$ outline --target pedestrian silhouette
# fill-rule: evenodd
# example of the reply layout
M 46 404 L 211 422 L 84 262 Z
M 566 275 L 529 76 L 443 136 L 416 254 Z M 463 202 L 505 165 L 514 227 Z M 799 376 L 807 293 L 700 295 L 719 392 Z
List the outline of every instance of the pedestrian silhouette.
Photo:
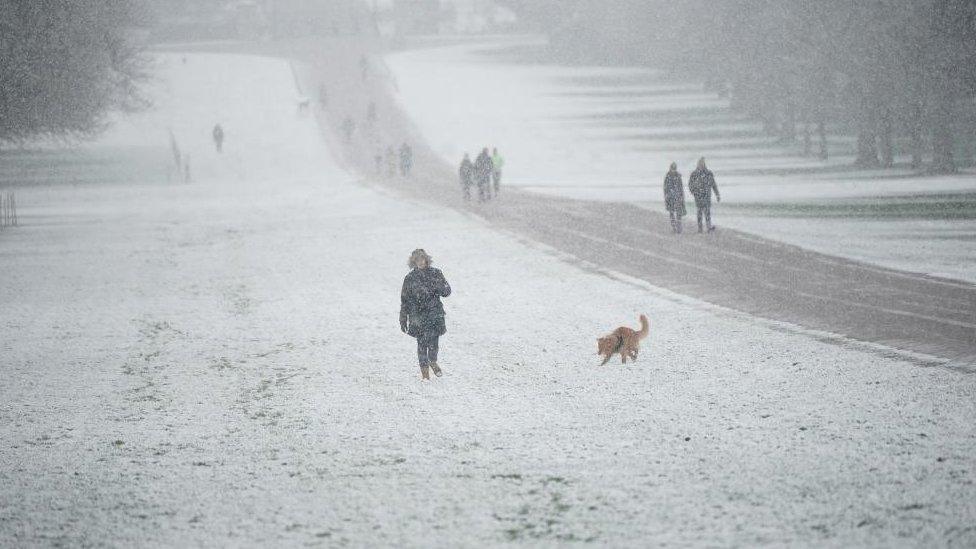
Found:
M 217 153 L 222 153 L 222 147 L 224 140 L 224 131 L 221 125 L 218 123 L 212 128 L 212 138 L 214 142 Z
M 496 197 L 500 191 L 500 183 L 502 175 L 502 168 L 504 164 L 504 159 L 498 152 L 498 148 L 493 148 L 491 159 L 492 163 L 492 177 L 494 185 L 494 193 Z
M 676 163 L 672 163 L 665 177 L 663 186 L 665 205 L 666 209 L 669 213 L 672 229 L 674 233 L 681 233 L 683 226 L 682 218 L 686 213 L 683 183 L 681 174 L 677 171 L 677 167 Z
M 462 189 L 464 200 L 469 203 L 471 197 L 471 188 L 474 183 L 474 166 L 471 161 L 468 153 L 466 152 L 460 165 L 459 170 L 459 182 Z
M 474 165 L 475 177 L 478 190 L 478 194 L 479 202 L 483 202 L 491 199 L 491 188 L 490 183 L 491 175 L 493 170 L 491 157 L 489 156 L 487 147 L 485 147 L 475 161 Z
M 717 203 L 721 201 L 720 195 L 713 174 L 706 166 L 704 156 L 699 160 L 696 168 L 689 177 L 689 190 L 694 197 L 697 213 L 697 220 L 699 233 L 703 232 L 703 220 L 708 232 L 712 232 L 716 229 L 711 220 L 711 195 L 714 191 Z
M 409 177 L 413 163 L 413 155 L 411 147 L 405 142 L 401 146 L 399 151 L 400 159 L 400 172 L 402 177 Z

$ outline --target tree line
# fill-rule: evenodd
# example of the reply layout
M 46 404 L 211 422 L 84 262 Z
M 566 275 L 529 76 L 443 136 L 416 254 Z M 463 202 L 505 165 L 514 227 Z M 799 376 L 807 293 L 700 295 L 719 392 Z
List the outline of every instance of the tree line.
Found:
M 856 138 L 856 165 L 867 167 L 892 167 L 897 154 L 907 154 L 913 168 L 952 173 L 961 162 L 972 163 L 976 121 L 976 0 L 617 0 L 611 4 L 598 0 L 503 0 L 507 5 L 540 22 L 557 51 L 572 57 L 600 61 L 611 59 L 640 63 L 699 79 L 710 89 L 729 97 L 733 107 L 761 121 L 768 132 L 787 142 L 802 141 L 805 152 L 827 158 L 827 133 L 848 133 Z
M 733 105 L 756 115 L 788 141 L 795 139 L 798 121 L 815 126 L 821 142 L 820 156 L 826 156 L 826 124 L 848 126 L 856 136 L 856 164 L 866 167 L 890 167 L 894 163 L 896 138 L 906 141 L 912 167 L 919 169 L 928 155 L 933 171 L 950 172 L 957 168 L 956 149 L 974 146 L 960 135 L 968 126 L 959 122 L 966 110 L 971 118 L 976 94 L 976 3 L 971 0 L 865 0 L 861 1 L 735 0 L 712 9 L 712 18 L 722 29 L 704 51 L 703 68 L 729 84 Z
M 114 109 L 133 110 L 146 106 L 147 101 L 140 91 L 140 85 L 147 77 L 145 60 L 131 38 L 131 29 L 142 19 L 142 6 L 134 0 L 0 0 L 0 143 L 21 143 L 38 138 L 71 139 L 90 137 L 105 128 L 107 113 Z

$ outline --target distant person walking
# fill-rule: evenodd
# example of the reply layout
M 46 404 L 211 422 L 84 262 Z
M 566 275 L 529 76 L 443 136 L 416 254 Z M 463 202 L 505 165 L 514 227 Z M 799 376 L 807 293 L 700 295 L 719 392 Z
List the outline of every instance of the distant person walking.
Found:
M 367 124 L 371 127 L 376 123 L 378 118 L 377 111 L 376 103 L 372 100 L 368 105 L 366 114 Z
M 224 140 L 224 131 L 221 125 L 218 123 L 212 128 L 212 136 L 217 152 L 220 153 L 222 152 L 222 147 Z
M 192 179 L 190 167 L 190 156 L 188 152 L 183 155 L 183 179 L 184 183 L 191 183 Z
M 323 108 L 327 107 L 328 103 L 328 94 L 327 89 L 324 83 L 319 85 L 318 92 L 318 101 L 321 107 Z
M 714 190 L 717 203 L 721 201 L 720 195 L 713 174 L 706 166 L 704 158 L 700 158 L 696 168 L 689 177 L 689 190 L 694 197 L 697 213 L 697 220 L 699 233 L 703 232 L 703 218 L 708 232 L 713 232 L 715 228 L 711 221 L 711 215 L 710 211 L 711 203 L 711 195 Z
M 476 183 L 478 187 L 479 201 L 483 202 L 491 199 L 491 190 L 490 183 L 491 175 L 493 170 L 491 157 L 489 156 L 487 147 L 485 147 L 476 159 L 474 164 Z
M 459 183 L 460 183 L 465 201 L 469 202 L 471 198 L 471 188 L 474 183 L 474 166 L 471 161 L 468 153 L 465 153 L 459 168 Z
M 412 149 L 405 141 L 399 149 L 400 161 L 400 171 L 402 177 L 409 177 L 412 169 L 413 161 L 413 156 Z
M 362 81 L 366 81 L 368 76 L 369 68 L 369 62 L 365 54 L 360 56 L 359 63 L 361 74 Z
M 672 163 L 665 177 L 663 187 L 665 206 L 669 213 L 672 229 L 674 233 L 682 233 L 683 225 L 682 219 L 686 212 L 683 181 L 681 174 L 677 171 L 677 167 L 676 163 Z
M 387 177 L 391 178 L 395 177 L 397 170 L 397 165 L 395 152 L 393 146 L 388 146 L 386 153 Z
M 498 152 L 497 148 L 493 148 L 491 160 L 492 160 L 492 175 L 494 186 L 494 193 L 496 197 L 500 191 L 500 183 L 502 175 L 502 170 L 504 163 L 504 159 Z
M 351 117 L 347 116 L 342 121 L 341 128 L 346 144 L 351 143 L 355 130 L 356 126 L 355 121 Z
M 450 296 L 451 288 L 440 270 L 432 267 L 432 258 L 422 249 L 417 249 L 412 252 L 408 261 L 408 266 L 411 270 L 404 279 L 401 294 L 401 305 L 399 317 L 401 331 L 417 339 L 418 357 L 422 380 L 429 380 L 429 370 L 439 377 L 443 374 L 437 363 L 439 345 L 439 337 L 446 333 L 445 312 L 440 298 Z

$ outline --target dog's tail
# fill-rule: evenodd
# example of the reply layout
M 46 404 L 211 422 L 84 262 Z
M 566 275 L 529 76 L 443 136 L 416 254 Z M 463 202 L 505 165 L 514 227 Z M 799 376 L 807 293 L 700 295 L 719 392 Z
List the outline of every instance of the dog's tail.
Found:
M 648 335 L 649 331 L 649 323 L 647 318 L 643 313 L 639 317 L 641 328 L 638 333 L 638 338 L 643 339 Z

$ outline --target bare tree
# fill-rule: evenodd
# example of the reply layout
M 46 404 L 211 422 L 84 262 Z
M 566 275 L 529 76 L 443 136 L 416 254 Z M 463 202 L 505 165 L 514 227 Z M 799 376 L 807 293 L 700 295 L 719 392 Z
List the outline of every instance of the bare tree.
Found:
M 128 38 L 127 33 L 140 14 L 139 6 L 131 0 L 0 0 L 0 142 L 20 142 L 40 137 L 69 139 L 89 137 L 104 129 L 107 112 L 115 109 L 132 110 L 147 106 L 147 101 L 140 93 L 140 85 L 146 77 L 144 58 Z
M 931 143 L 932 171 L 949 172 L 956 169 L 956 151 L 966 152 L 961 133 L 960 115 L 976 116 L 976 0 L 734 0 L 622 0 L 611 7 L 596 0 L 568 0 L 559 6 L 547 4 L 558 22 L 571 15 L 571 27 L 559 22 L 553 31 L 564 42 L 575 42 L 564 50 L 582 52 L 590 59 L 635 59 L 630 55 L 615 55 L 600 51 L 609 49 L 619 53 L 642 49 L 648 53 L 635 58 L 667 70 L 700 78 L 710 89 L 729 90 L 732 107 L 760 120 L 767 132 L 787 142 L 795 141 L 798 121 L 816 126 L 822 158 L 827 156 L 826 128 L 829 123 L 835 131 L 856 135 L 856 165 L 868 167 L 892 167 L 901 141 L 911 153 L 913 168 L 923 168 L 923 150 Z M 616 9 L 627 16 L 609 17 L 604 13 Z M 517 9 L 529 2 L 512 0 L 507 3 Z M 805 151 L 809 153 L 811 138 L 805 138 Z

